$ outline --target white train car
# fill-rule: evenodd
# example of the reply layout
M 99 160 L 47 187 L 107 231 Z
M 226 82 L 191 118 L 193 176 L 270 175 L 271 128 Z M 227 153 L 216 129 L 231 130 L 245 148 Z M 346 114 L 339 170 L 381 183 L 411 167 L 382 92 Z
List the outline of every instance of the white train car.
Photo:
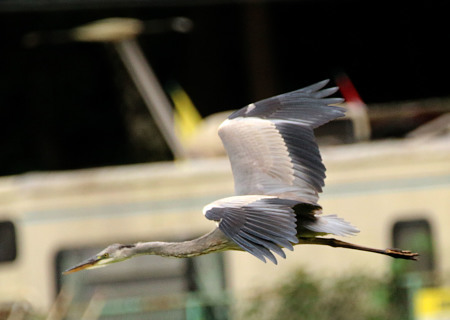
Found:
M 0 306 L 26 302 L 41 313 L 48 313 L 62 288 L 66 295 L 59 295 L 59 304 L 64 298 L 69 306 L 66 318 L 79 319 L 83 313 L 97 311 L 97 316 L 106 319 L 122 319 L 126 313 L 128 319 L 140 319 L 152 314 L 151 319 L 194 318 L 196 314 L 214 313 L 217 319 L 227 318 L 227 302 L 229 298 L 244 298 L 255 290 L 267 288 L 296 269 L 301 268 L 330 275 L 357 270 L 383 275 L 390 270 L 393 259 L 375 254 L 316 246 L 298 246 L 276 265 L 263 263 L 249 254 L 242 252 L 212 254 L 192 259 L 177 259 L 145 256 L 136 258 L 101 269 L 85 271 L 65 276 L 60 275 L 64 269 L 111 243 L 131 243 L 139 241 L 162 240 L 174 241 L 192 238 L 207 232 L 216 226 L 201 215 L 202 207 L 213 200 L 233 194 L 233 181 L 227 158 L 110 167 L 61 172 L 36 172 L 0 178 Z M 427 140 L 398 140 L 336 146 L 321 148 L 327 171 L 326 187 L 320 201 L 325 213 L 336 213 L 362 230 L 358 236 L 347 240 L 358 244 L 382 248 L 400 245 L 405 249 L 423 248 L 421 262 L 408 262 L 407 268 L 425 271 L 441 278 L 450 271 L 450 138 L 444 137 Z

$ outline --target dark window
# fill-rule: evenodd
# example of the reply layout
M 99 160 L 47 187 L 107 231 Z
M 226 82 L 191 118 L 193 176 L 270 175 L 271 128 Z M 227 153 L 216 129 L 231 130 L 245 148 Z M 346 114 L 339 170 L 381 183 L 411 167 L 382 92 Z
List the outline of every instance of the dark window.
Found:
M 14 225 L 11 221 L 0 221 L 0 262 L 4 262 L 11 261 L 15 260 L 17 252 L 16 243 L 16 235 Z
M 402 273 L 409 272 L 429 272 L 434 270 L 434 254 L 432 234 L 431 227 L 428 221 L 424 219 L 419 219 L 417 220 L 409 220 L 396 222 L 393 228 L 393 244 L 395 248 L 407 249 L 416 252 L 420 253 L 420 260 L 412 262 L 405 260 L 395 260 L 396 266 L 396 272 Z
M 435 267 L 434 258 L 434 249 L 432 232 L 431 227 L 428 221 L 424 219 L 417 219 L 415 220 L 408 220 L 396 222 L 393 227 L 393 245 L 394 247 L 419 253 L 420 257 L 419 261 L 414 261 L 399 259 L 393 259 L 393 286 L 391 291 L 393 299 L 392 301 L 396 304 L 405 319 L 412 319 L 411 311 L 413 308 L 410 297 L 412 292 L 422 286 L 431 286 L 435 285 L 435 278 L 433 271 Z

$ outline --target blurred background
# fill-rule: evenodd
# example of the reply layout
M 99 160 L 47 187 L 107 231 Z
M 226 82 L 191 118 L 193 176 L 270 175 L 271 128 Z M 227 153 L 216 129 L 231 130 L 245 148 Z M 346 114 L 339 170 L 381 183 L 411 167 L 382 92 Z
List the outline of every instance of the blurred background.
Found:
M 449 35 L 444 1 L 299 1 L 67 0 L 1 0 L 0 13 L 0 319 L 426 319 L 450 319 L 450 142 Z M 397 261 L 385 257 L 339 249 L 299 246 L 276 266 L 265 264 L 245 253 L 230 252 L 183 260 L 144 256 L 102 269 L 62 277 L 62 271 L 113 242 L 129 243 L 154 240 L 178 241 L 196 237 L 214 228 L 201 214 L 202 207 L 213 200 L 233 194 L 232 174 L 215 130 L 231 111 L 258 100 L 299 88 L 327 78 L 340 87 L 348 115 L 315 131 L 329 178 L 320 202 L 326 213 L 337 213 L 362 231 L 352 242 L 375 247 L 398 247 L 421 253 L 419 262 Z

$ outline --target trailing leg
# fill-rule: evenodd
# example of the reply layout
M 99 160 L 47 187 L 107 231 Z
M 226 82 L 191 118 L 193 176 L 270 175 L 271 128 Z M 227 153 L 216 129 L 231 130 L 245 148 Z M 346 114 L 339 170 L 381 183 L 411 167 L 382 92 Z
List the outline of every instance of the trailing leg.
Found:
M 362 246 L 346 242 L 332 238 L 299 238 L 299 244 L 306 244 L 325 245 L 337 248 L 344 248 L 357 250 L 376 253 L 390 256 L 396 258 L 411 260 L 417 260 L 419 255 L 418 253 L 414 253 L 410 251 L 406 250 L 394 249 L 379 249 L 367 247 Z

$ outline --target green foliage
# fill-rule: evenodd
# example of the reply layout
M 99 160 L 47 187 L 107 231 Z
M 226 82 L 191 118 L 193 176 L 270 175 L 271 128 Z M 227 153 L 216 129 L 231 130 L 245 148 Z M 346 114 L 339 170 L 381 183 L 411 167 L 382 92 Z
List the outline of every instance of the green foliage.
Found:
M 380 320 L 398 320 L 407 318 L 401 308 L 396 307 L 391 298 L 392 287 L 390 279 L 381 279 L 362 274 L 320 279 L 318 275 L 312 275 L 302 271 L 298 271 L 283 283 L 269 291 L 258 295 L 252 299 L 243 311 L 241 319 L 248 319 L 269 320 L 273 319 L 296 320 L 301 319 L 324 320 L 346 320 L 351 319 Z

